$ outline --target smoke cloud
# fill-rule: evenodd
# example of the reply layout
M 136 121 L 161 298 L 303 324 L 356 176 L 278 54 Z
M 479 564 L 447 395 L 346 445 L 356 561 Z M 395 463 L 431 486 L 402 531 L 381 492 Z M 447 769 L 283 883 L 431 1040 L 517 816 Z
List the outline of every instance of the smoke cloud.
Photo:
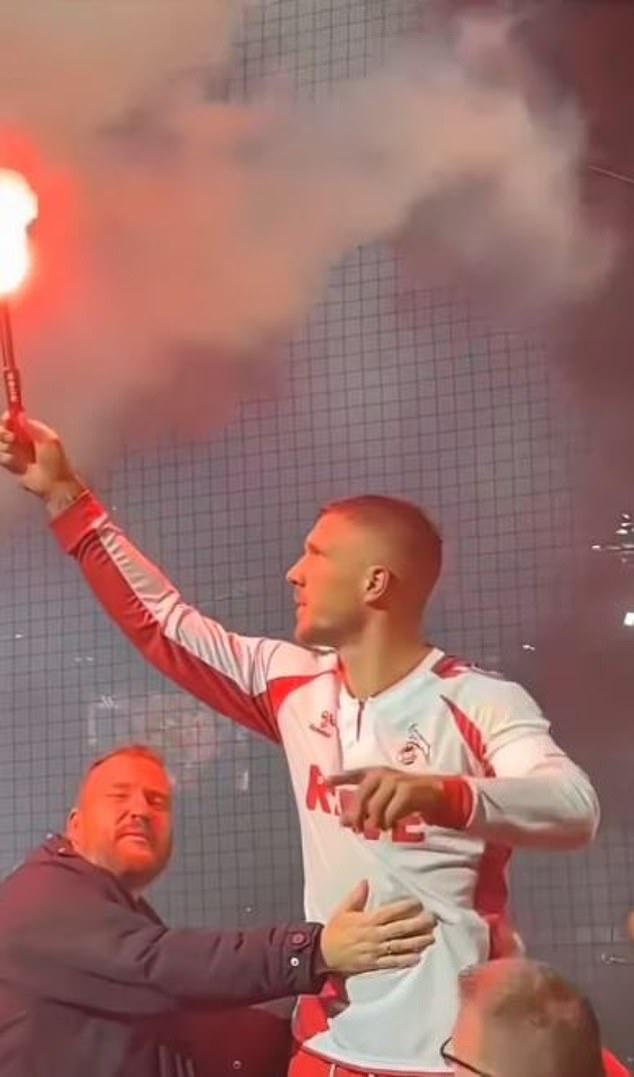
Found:
M 38 273 L 15 316 L 30 411 L 62 429 L 84 467 L 100 461 L 120 434 L 182 424 L 189 432 L 203 431 L 212 421 L 224 376 L 231 378 L 258 354 L 264 354 L 304 317 L 325 287 L 329 268 L 358 244 L 404 238 L 420 259 L 442 256 L 456 275 L 473 271 L 533 311 L 585 297 L 604 281 L 613 255 L 611 244 L 584 216 L 577 177 L 584 143 L 575 112 L 549 100 L 539 73 L 503 21 L 479 18 L 455 22 L 396 49 L 364 79 L 340 84 L 317 103 L 299 103 L 273 94 L 246 105 L 204 98 L 204 73 L 228 58 L 233 13 L 218 0 L 83 0 L 0 0 L 0 32 L 6 45 L 0 74 L 0 166 L 23 168 L 39 191 Z

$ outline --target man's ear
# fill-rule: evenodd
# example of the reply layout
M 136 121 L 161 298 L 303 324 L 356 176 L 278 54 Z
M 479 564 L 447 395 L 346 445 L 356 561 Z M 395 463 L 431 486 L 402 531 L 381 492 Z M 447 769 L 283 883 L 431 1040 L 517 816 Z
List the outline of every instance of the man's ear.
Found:
M 378 565 L 370 567 L 367 574 L 366 587 L 366 601 L 376 603 L 385 597 L 389 587 L 391 579 L 391 574 L 390 570 L 383 566 Z
M 73 807 L 67 816 L 66 825 L 66 835 L 71 841 L 77 837 L 78 833 L 80 818 L 79 808 Z

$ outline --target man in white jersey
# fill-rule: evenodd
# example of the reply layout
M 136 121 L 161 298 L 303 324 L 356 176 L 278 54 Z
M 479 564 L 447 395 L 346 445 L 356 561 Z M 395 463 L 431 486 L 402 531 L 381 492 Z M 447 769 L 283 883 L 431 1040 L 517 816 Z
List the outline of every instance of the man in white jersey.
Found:
M 418 507 L 388 498 L 367 497 L 334 504 L 323 512 L 307 538 L 303 554 L 288 574 L 296 602 L 296 643 L 235 635 L 185 602 L 177 590 L 124 535 L 75 474 L 55 433 L 38 424 L 33 425 L 34 459 L 15 441 L 6 423 L 0 426 L 0 464 L 19 475 L 23 486 L 46 501 L 59 543 L 76 558 L 98 599 L 135 646 L 161 672 L 219 712 L 285 747 L 301 824 L 307 919 L 323 922 L 359 878 L 369 879 L 373 904 L 415 895 L 438 920 L 434 943 L 417 968 L 357 977 L 342 999 L 334 988 L 318 1000 L 300 999 L 293 1028 L 298 1047 L 291 1069 L 292 1077 L 329 1077 L 439 1074 L 451 1071 L 440 1055 L 457 1013 L 459 972 L 490 957 L 505 924 L 507 862 L 512 846 L 571 849 L 591 841 L 598 822 L 598 804 L 590 782 L 551 739 L 548 724 L 533 701 L 521 687 L 481 672 L 426 642 L 420 628 L 425 605 L 441 569 L 441 542 L 435 529 Z M 416 776 L 415 813 L 407 797 L 392 804 L 393 772 Z M 328 779 L 350 770 L 342 786 Z M 381 802 L 395 807 L 386 821 Z M 380 786 L 380 804 L 370 803 Z

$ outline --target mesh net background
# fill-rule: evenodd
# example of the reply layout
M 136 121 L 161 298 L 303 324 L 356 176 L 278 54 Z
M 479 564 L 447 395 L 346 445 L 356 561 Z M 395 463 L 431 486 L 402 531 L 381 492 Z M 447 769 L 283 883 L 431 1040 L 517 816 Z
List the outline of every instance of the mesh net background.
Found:
M 284 348 L 280 393 L 243 404 L 206 444 L 177 444 L 128 453 L 98 485 L 105 501 L 130 534 L 202 610 L 245 634 L 289 635 L 292 609 L 283 572 L 295 558 L 320 503 L 366 490 L 404 496 L 423 503 L 441 525 L 448 551 L 445 582 L 433 605 L 430 633 L 447 650 L 474 658 L 484 667 L 501 668 L 534 688 L 544 659 L 539 628 L 573 598 L 580 509 L 571 462 L 582 449 L 585 434 L 542 342 L 486 321 L 446 286 L 420 287 L 405 279 L 393 250 L 375 246 L 358 250 L 332 272 L 328 293 Z M 85 761 L 123 739 L 147 740 L 165 750 L 180 787 L 175 861 L 168 877 L 157 886 L 152 899 L 173 924 L 253 925 L 301 912 L 301 860 L 294 808 L 282 753 L 203 708 L 144 666 L 97 608 L 72 563 L 65 562 L 43 527 L 37 507 L 19 532 L 0 546 L 0 590 L 4 612 L 0 632 L 0 868 L 6 872 L 49 830 L 59 828 Z M 599 751 L 588 722 L 575 722 L 581 703 L 553 715 L 560 740 L 592 772 L 603 800 L 604 820 L 600 838 L 588 853 L 558 856 L 518 855 L 513 870 L 513 908 L 530 950 L 571 973 L 587 988 L 602 1015 L 607 1042 L 625 1057 L 634 1053 L 627 1003 L 633 980 L 622 929 L 634 881 L 627 755 L 616 749 Z M 387 1 L 265 0 L 247 12 L 226 92 L 238 98 L 251 91 L 262 77 L 282 70 L 301 96 L 316 96 L 335 79 L 360 73 L 390 38 L 417 22 L 416 6 Z M 599 694 L 584 703 L 596 718 L 605 699 Z

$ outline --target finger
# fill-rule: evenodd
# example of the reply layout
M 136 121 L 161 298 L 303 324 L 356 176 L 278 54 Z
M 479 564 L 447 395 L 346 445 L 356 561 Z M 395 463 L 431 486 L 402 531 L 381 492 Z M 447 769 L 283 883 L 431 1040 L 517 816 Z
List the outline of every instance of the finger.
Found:
M 346 804 L 342 816 L 342 825 L 351 827 L 356 830 L 360 830 L 366 817 L 366 803 L 378 787 L 381 780 L 380 776 L 371 771 L 361 782 L 352 798 L 351 803 Z
M 337 909 L 331 919 L 344 912 L 363 911 L 366 905 L 369 893 L 369 884 L 367 880 L 361 880 L 347 896 Z
M 421 961 L 421 954 L 417 953 L 409 956 L 397 957 L 379 957 L 376 966 L 377 972 L 382 968 L 413 968 L 414 965 L 420 965 Z
M 384 779 L 379 785 L 376 791 L 370 798 L 367 803 L 366 810 L 366 814 L 369 825 L 380 830 L 386 830 L 390 828 L 387 822 L 388 815 L 387 810 L 396 792 L 393 782 Z
M 423 911 L 423 907 L 419 900 L 409 898 L 382 905 L 371 914 L 371 923 L 374 925 L 382 925 L 391 924 L 398 921 L 409 919 L 419 914 Z
M 422 958 L 422 952 L 417 954 L 397 955 L 385 955 L 377 958 L 374 966 L 377 970 L 386 969 L 396 969 L 409 968 L 418 965 Z
M 430 934 L 436 926 L 437 922 L 435 918 L 430 914 L 424 911 L 418 914 L 418 915 L 380 926 L 376 929 L 380 932 L 381 937 L 384 941 L 417 936 L 421 934 Z
M 0 425 L 0 441 L 5 443 L 10 444 L 15 440 L 15 436 L 11 429 L 4 425 Z
M 396 956 L 414 956 L 420 953 L 430 946 L 434 941 L 434 933 L 426 932 L 406 939 L 394 939 L 390 940 L 390 952 L 388 955 L 383 948 L 381 956 L 391 957 Z
M 389 830 L 401 819 L 411 814 L 411 807 L 410 798 L 411 790 L 408 784 L 403 784 L 395 788 L 394 793 L 385 811 L 385 829 Z
M 14 461 L 20 456 L 20 444 L 12 445 L 8 445 L 0 442 L 0 455 L 4 458 L 5 462 Z
M 0 465 L 6 469 L 20 471 L 22 466 L 20 462 L 14 453 L 0 452 Z
M 368 772 L 367 768 L 361 768 L 354 770 L 350 770 L 334 774 L 326 778 L 326 785 L 330 788 L 335 788 L 344 785 L 358 785 L 366 776 Z
M 361 829 L 366 821 L 370 821 L 369 809 L 369 805 L 373 799 L 379 792 L 384 782 L 382 774 L 377 771 L 370 771 L 357 788 L 356 795 L 354 813 L 355 825 L 357 829 Z

